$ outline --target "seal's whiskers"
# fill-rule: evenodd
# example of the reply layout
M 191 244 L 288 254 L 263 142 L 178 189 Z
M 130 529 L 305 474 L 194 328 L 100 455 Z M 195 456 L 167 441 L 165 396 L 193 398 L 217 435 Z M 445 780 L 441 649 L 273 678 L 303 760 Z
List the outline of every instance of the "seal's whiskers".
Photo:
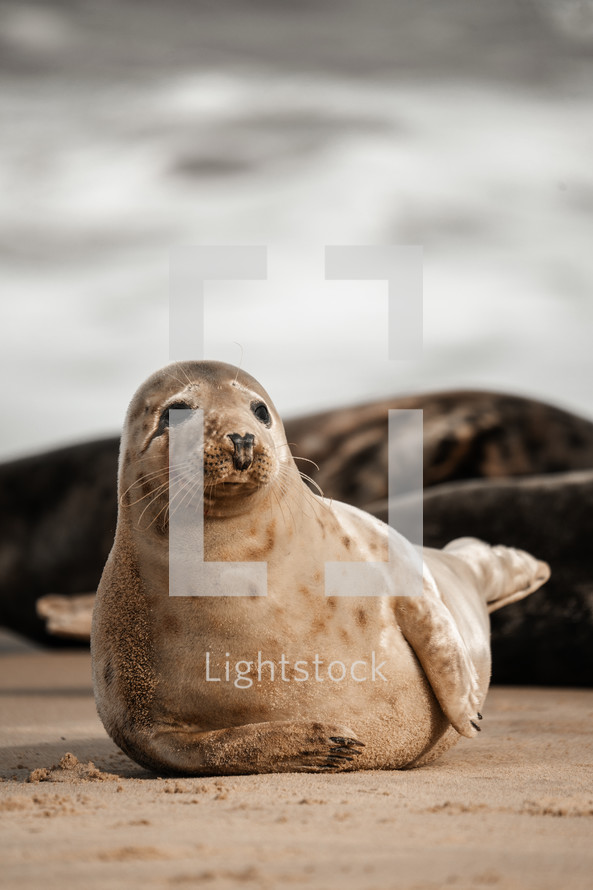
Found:
M 298 460 L 305 461 L 310 463 L 320 472 L 320 468 L 318 464 L 314 461 L 305 457 L 300 457 L 293 454 L 293 458 L 294 460 Z
M 169 484 L 168 478 L 167 480 L 163 482 L 154 489 L 152 489 L 141 497 L 134 501 L 129 502 L 128 506 L 134 506 L 149 497 L 152 498 L 148 505 L 149 507 L 151 503 L 163 493 L 164 489 L 168 488 Z M 119 502 L 123 504 L 123 500 Z M 124 497 L 122 494 L 122 498 Z
M 182 485 L 174 494 L 172 498 L 168 498 L 164 506 L 156 515 L 146 528 L 150 528 L 163 512 L 166 508 L 167 512 L 170 507 L 171 501 L 176 499 L 185 492 L 189 484 L 193 481 L 193 477 L 189 477 L 188 479 L 184 480 Z M 140 523 L 145 513 L 152 505 L 157 500 L 163 495 L 164 489 L 169 487 L 169 479 L 153 492 L 150 493 L 154 495 L 144 508 L 138 520 L 138 528 L 141 528 Z M 176 467 L 177 468 L 181 468 L 181 464 Z
M 303 480 L 305 480 L 312 484 L 322 498 L 325 496 L 321 488 L 316 481 L 306 474 L 299 470 L 299 474 Z
M 172 468 L 167 467 L 160 470 L 145 474 L 133 482 L 122 494 L 120 499 L 120 503 L 123 503 L 121 499 L 135 487 L 141 485 L 145 482 L 151 481 L 155 481 L 158 477 L 167 476 L 167 480 L 158 487 L 169 484 L 169 470 L 172 469 L 177 470 L 184 469 L 187 465 L 191 463 L 191 459 L 181 464 L 179 464 Z M 156 492 L 154 489 L 136 500 L 129 503 L 129 506 L 133 506 L 152 494 Z
M 204 484 L 200 474 L 196 473 L 193 478 L 187 480 L 183 490 L 183 497 L 173 507 L 172 513 L 170 510 L 172 503 L 171 499 L 168 506 L 169 510 L 169 519 L 176 514 L 187 500 L 186 506 L 190 506 L 192 503 L 195 495 L 201 493 L 203 490 Z

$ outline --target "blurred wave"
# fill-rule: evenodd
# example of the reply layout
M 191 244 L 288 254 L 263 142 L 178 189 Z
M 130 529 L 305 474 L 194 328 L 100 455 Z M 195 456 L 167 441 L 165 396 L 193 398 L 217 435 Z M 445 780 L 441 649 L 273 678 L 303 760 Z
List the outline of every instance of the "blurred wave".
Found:
M 590 335 L 593 320 L 591 243 L 593 117 L 586 17 L 575 38 L 567 27 L 577 13 L 561 15 L 541 0 L 526 17 L 524 5 L 505 2 L 494 12 L 448 1 L 431 20 L 436 4 L 373 3 L 376 19 L 363 25 L 355 3 L 341 14 L 332 3 L 285 13 L 284 19 L 268 4 L 221 4 L 176 4 L 167 19 L 157 4 L 106 4 L 102 20 L 98 5 L 4 4 L 0 9 L 1 74 L 0 211 L 1 353 L 2 457 L 119 429 L 130 395 L 145 376 L 168 360 L 168 259 L 171 246 L 183 243 L 280 245 L 292 255 L 269 284 L 209 285 L 206 318 L 208 355 L 238 363 L 259 377 L 285 415 L 389 393 L 455 386 L 482 386 L 532 394 L 593 416 Z M 389 363 L 386 358 L 386 302 L 381 285 L 323 284 L 319 247 L 350 242 L 424 245 L 425 349 L 421 363 Z M 441 10 L 467 13 L 463 28 Z

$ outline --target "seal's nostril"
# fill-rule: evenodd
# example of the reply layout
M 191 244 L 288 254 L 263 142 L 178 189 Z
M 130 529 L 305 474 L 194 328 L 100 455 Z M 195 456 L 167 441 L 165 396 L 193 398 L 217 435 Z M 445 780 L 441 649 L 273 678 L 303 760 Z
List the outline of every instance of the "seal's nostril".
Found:
M 243 436 L 237 433 L 227 434 L 234 447 L 233 462 L 235 469 L 240 471 L 248 469 L 253 460 L 253 449 L 255 438 L 252 434 L 247 434 Z

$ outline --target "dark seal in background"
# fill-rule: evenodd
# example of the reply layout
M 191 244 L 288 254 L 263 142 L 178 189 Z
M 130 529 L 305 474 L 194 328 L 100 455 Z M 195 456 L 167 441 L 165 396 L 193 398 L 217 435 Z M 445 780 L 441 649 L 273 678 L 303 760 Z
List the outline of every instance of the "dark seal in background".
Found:
M 327 496 L 346 501 L 387 520 L 387 409 L 392 408 L 421 408 L 424 412 L 424 544 L 440 548 L 453 538 L 468 535 L 530 551 L 551 563 L 552 578 L 541 591 L 492 615 L 493 681 L 500 683 L 583 686 L 593 685 L 593 451 L 593 423 L 538 401 L 495 393 L 453 392 L 394 399 L 286 421 L 287 440 L 295 444 L 294 453 L 318 462 L 320 470 L 312 474 Z M 48 634 L 35 609 L 38 598 L 53 593 L 72 595 L 94 592 L 113 541 L 116 521 L 116 486 L 118 439 L 111 438 L 55 451 L 0 466 L 0 623 L 47 646 L 64 646 L 68 641 Z

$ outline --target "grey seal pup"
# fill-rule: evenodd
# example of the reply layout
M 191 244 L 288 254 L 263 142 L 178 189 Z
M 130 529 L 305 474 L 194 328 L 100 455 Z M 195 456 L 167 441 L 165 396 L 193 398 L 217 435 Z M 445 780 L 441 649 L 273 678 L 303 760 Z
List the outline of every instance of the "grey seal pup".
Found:
M 91 635 L 95 695 L 99 714 L 113 740 L 138 763 L 164 774 L 199 775 L 410 767 L 429 762 L 464 736 L 476 735 L 490 678 L 489 612 L 530 594 L 549 578 L 549 566 L 524 552 L 465 538 L 451 542 L 442 551 L 423 548 L 422 595 L 407 596 L 406 579 L 413 576 L 414 548 L 399 538 L 396 560 L 387 561 L 389 530 L 383 522 L 354 507 L 319 497 L 305 485 L 288 446 L 281 420 L 266 392 L 249 374 L 218 362 L 182 362 L 156 372 L 139 388 L 129 407 L 120 449 L 118 518 L 115 540 L 99 585 Z M 267 596 L 169 596 L 169 470 L 170 408 L 202 409 L 204 420 L 203 485 L 189 461 L 178 471 L 186 475 L 186 496 L 204 508 L 203 545 L 206 562 L 267 562 Z M 331 562 L 382 562 L 383 596 L 325 596 L 324 565 Z M 198 442 L 197 428 L 189 411 L 180 436 Z

